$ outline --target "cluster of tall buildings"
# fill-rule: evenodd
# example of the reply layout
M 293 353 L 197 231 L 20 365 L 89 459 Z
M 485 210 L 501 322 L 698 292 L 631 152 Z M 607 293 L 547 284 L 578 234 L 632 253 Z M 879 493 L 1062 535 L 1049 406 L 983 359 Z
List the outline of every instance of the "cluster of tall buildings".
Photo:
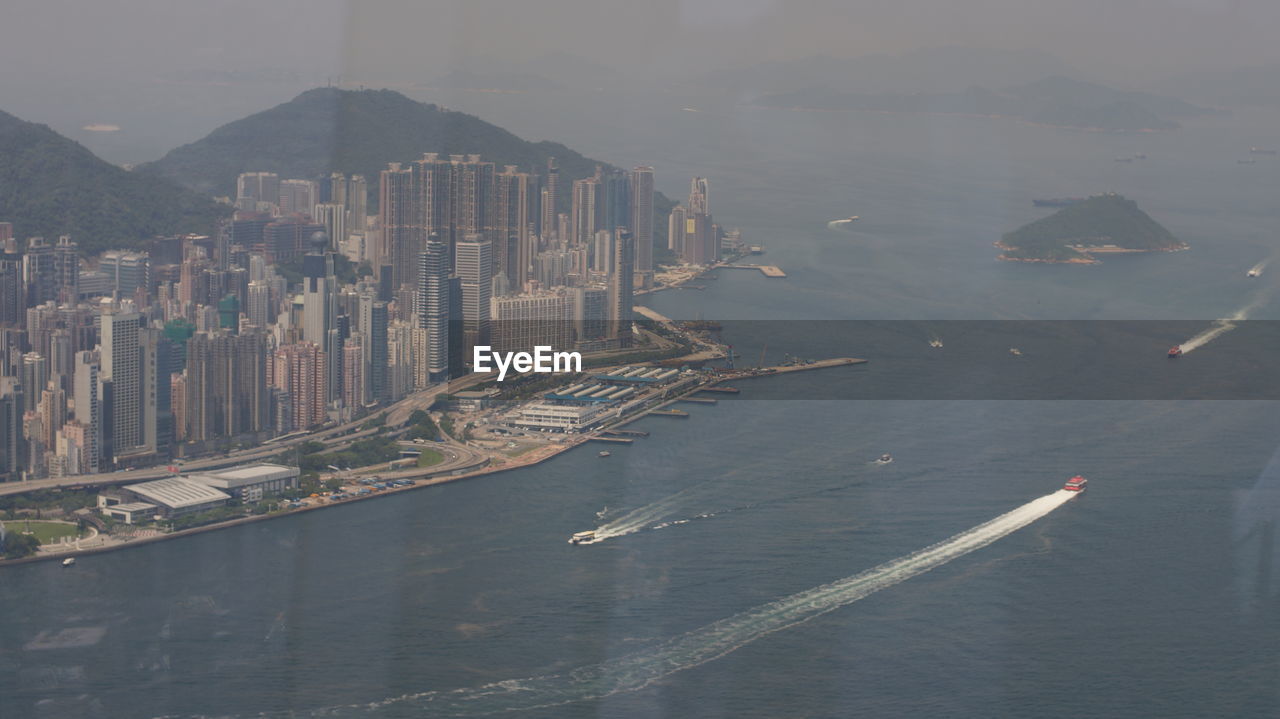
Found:
M 117 250 L 83 258 L 73 238 L 16 240 L 9 224 L 0 222 L 0 481 L 103 472 L 262 442 L 274 436 L 347 419 L 464 372 L 474 345 L 525 351 L 536 345 L 590 351 L 630 347 L 633 291 L 653 281 L 654 174 L 652 168 L 599 169 L 590 177 L 563 182 L 554 159 L 536 173 L 488 162 L 476 155 L 428 155 L 407 164 L 391 163 L 371 189 L 360 175 L 291 180 L 264 171 L 239 176 L 233 214 L 213 235 L 154 237 L 145 251 Z
M 695 177 L 692 181 L 687 205 L 677 205 L 671 212 L 668 219 L 668 249 L 689 265 L 710 265 L 719 260 L 724 237 L 721 227 L 713 222 L 709 207 L 709 184 L 707 178 Z

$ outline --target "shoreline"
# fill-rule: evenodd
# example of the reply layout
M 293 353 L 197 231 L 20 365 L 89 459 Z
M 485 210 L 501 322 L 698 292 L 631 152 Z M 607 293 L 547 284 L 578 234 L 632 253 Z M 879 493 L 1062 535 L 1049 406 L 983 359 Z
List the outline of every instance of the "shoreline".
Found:
M 407 492 L 538 465 L 589 442 L 603 432 L 628 425 L 703 389 L 730 381 L 866 363 L 865 359 L 843 357 L 816 361 L 811 363 L 746 370 L 708 378 L 633 414 L 561 443 L 551 443 L 512 460 L 493 465 L 493 457 L 486 457 L 475 470 L 452 470 L 433 478 L 428 470 L 426 477 L 407 487 L 391 488 L 367 495 L 351 497 L 335 502 L 326 502 L 273 513 L 249 516 L 103 546 L 59 552 L 42 553 L 18 559 L 0 559 L 0 570 L 7 566 L 107 553 L 273 519 L 277 519 Z
M 1003 253 L 999 254 L 995 259 L 999 261 L 1031 263 L 1091 265 L 1102 264 L 1102 260 L 1097 259 L 1093 254 L 1143 254 L 1163 252 L 1176 252 L 1189 250 L 1190 246 L 1184 243 L 1177 247 L 1149 249 L 1139 249 L 1115 247 L 1103 247 L 1080 249 L 1068 247 L 1083 257 L 1067 259 L 1031 258 L 1013 257 Z M 1018 249 L 1007 245 L 1000 241 L 995 241 L 992 246 L 1005 251 L 1014 251 Z

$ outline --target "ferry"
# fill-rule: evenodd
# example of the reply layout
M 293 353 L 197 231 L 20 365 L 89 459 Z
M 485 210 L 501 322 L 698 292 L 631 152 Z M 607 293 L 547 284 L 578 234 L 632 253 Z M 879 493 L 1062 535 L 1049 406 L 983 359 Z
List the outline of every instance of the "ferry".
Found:
M 580 532 L 573 534 L 568 541 L 569 544 L 574 545 L 588 544 L 596 542 L 596 533 L 593 529 L 588 531 Z
M 70 567 L 74 565 L 76 561 L 74 557 L 68 557 L 63 560 L 62 565 L 64 567 Z
M 1258 277 L 1261 273 L 1255 269 L 1251 269 L 1246 272 L 1247 277 L 1254 278 Z
M 1077 475 L 1066 482 L 1063 489 L 1067 491 L 1078 492 L 1082 492 L 1086 489 L 1087 481 L 1084 477 Z
M 611 456 L 611 454 L 609 451 L 605 450 L 606 451 L 601 451 L 598 453 L 598 457 L 605 458 Z
M 859 220 L 859 216 L 855 215 L 851 216 L 850 216 L 843 221 L 845 222 L 854 222 Z
M 1182 355 L 1183 352 L 1180 345 L 1175 345 L 1169 349 L 1167 354 L 1168 358 L 1176 358 Z

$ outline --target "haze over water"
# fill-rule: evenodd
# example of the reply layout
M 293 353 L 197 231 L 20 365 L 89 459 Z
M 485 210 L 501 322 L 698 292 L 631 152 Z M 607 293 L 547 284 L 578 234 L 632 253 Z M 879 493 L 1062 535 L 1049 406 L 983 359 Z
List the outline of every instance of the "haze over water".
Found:
M 0 629 L 0 714 L 61 716 L 237 716 L 331 708 L 336 716 L 482 715 L 517 708 L 516 716 L 856 716 L 860 715 L 1273 716 L 1280 708 L 1275 523 L 1280 501 L 1280 463 L 1273 456 L 1280 417 L 1270 402 L 999 401 L 767 401 L 792 382 L 797 396 L 814 396 L 833 374 L 744 381 L 739 399 L 692 408 L 689 420 L 649 418 L 636 425 L 653 435 L 601 460 L 587 447 L 539 467 L 83 559 L 72 572 L 48 563 L 11 567 L 0 575 L 0 604 L 24 609 Z M 646 301 L 668 315 L 720 319 L 1152 319 L 1212 321 L 1254 304 L 1252 319 L 1278 316 L 1268 291 L 1280 275 L 1244 276 L 1274 250 L 1280 157 L 1238 166 L 1250 146 L 1280 146 L 1273 117 L 1257 111 L 1190 122 L 1174 133 L 1108 135 L 975 118 L 701 108 L 680 97 L 617 118 L 609 107 L 567 116 L 546 99 L 475 95 L 443 100 L 524 135 L 554 139 L 616 164 L 652 163 L 665 193 L 680 198 L 693 174 L 710 177 L 715 219 L 765 245 L 787 280 L 725 270 L 705 290 L 668 291 Z M 991 241 L 1047 211 L 1031 207 L 1033 197 L 1075 196 L 1111 190 L 1123 193 L 1194 248 L 1187 252 L 1112 259 L 1091 267 L 997 263 Z M 988 545 L 791 627 L 776 627 L 775 603 L 922 550 L 1053 492 L 1076 472 L 1091 478 L 1089 492 Z M 784 344 L 767 336 L 731 338 L 747 354 L 822 356 L 859 350 L 789 332 Z M 587 548 L 566 545 L 568 534 L 597 526 L 604 506 L 616 517 L 646 509 L 643 529 Z M 743 616 L 761 619 L 733 638 L 730 653 L 700 661 L 721 621 Z M 80 627 L 102 628 L 78 648 L 31 649 L 34 636 Z M 636 668 L 609 693 L 598 681 L 602 667 Z M 1199 348 L 1178 371 L 1234 342 L 1235 331 Z M 832 231 L 828 221 L 859 214 L 850 231 Z M 528 697 L 553 686 L 555 709 Z M 1149 159 L 1116 164 L 1114 157 L 1136 153 Z

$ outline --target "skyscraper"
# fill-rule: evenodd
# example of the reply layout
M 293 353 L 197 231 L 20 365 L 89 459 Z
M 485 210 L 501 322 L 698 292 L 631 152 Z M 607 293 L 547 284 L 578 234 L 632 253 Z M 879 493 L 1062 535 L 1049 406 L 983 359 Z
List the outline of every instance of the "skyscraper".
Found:
M 75 304 L 78 300 L 78 292 L 79 262 L 78 245 L 68 236 L 64 235 L 59 237 L 57 245 L 54 249 L 54 259 L 56 298 L 59 303 L 68 304 Z
M 86 426 L 86 437 L 81 449 L 84 460 L 82 467 L 83 473 L 97 473 L 101 466 L 102 421 L 99 353 L 94 351 L 81 351 L 76 354 L 76 360 L 74 386 L 74 412 L 76 421 Z
M 634 267 L 635 245 L 633 236 L 628 231 L 620 231 L 614 236 L 613 269 L 609 277 L 610 329 L 611 339 L 615 340 L 618 348 L 630 347 L 632 343 L 632 325 L 634 294 Z
M 631 170 L 631 185 L 632 195 L 630 228 L 635 239 L 636 253 L 636 272 L 641 275 L 646 284 L 651 284 L 654 267 L 653 263 L 654 181 L 654 171 L 652 167 L 640 166 Z
M 57 288 L 54 249 L 43 237 L 33 237 L 28 239 L 28 245 L 23 260 L 23 270 L 27 293 L 27 306 L 33 306 L 57 299 Z
M 416 306 L 419 327 L 425 330 L 428 354 L 426 362 L 430 381 L 436 382 L 448 379 L 449 365 L 449 329 L 450 307 L 448 248 L 438 235 L 432 235 L 427 241 L 425 250 L 419 255 L 418 272 L 418 298 Z
M 142 318 L 140 314 L 112 306 L 104 307 L 100 320 L 101 380 L 112 384 L 112 410 L 110 419 L 112 459 L 131 454 L 144 446 L 145 440 L 142 413 L 144 396 L 142 358 L 140 335 L 142 328 Z
M 317 200 L 318 189 L 316 183 L 308 180 L 287 179 L 279 182 L 279 194 L 278 203 L 280 214 L 284 215 L 295 214 L 311 217 Z
M 570 242 L 579 245 L 589 245 L 593 240 L 596 231 L 599 230 L 601 183 L 598 177 L 574 180 L 572 185 Z
M 290 426 L 295 429 L 304 429 L 327 422 L 326 401 L 328 393 L 328 383 L 327 356 L 316 343 L 306 341 L 279 347 L 273 358 L 273 386 L 289 393 L 291 400 Z
M 492 242 L 478 234 L 470 234 L 456 245 L 455 269 L 461 284 L 464 357 L 471 358 L 473 346 L 488 344 L 492 279 Z
M 544 240 L 557 233 L 559 190 L 559 168 L 553 156 L 548 161 L 546 182 L 543 192 L 541 213 L 540 232 Z
M 668 227 L 668 249 L 678 255 L 684 256 L 685 237 L 688 214 L 686 208 L 678 204 L 672 210 L 669 216 Z
M 409 168 L 402 168 L 400 163 L 390 163 L 387 169 L 380 172 L 380 197 L 379 214 L 381 233 L 381 241 L 375 252 L 373 266 L 386 269 L 389 265 L 391 290 L 395 291 L 403 284 L 413 281 L 409 272 L 417 252 L 421 230 L 419 221 L 413 171 Z
M 236 204 L 239 209 L 250 211 L 260 211 L 263 205 L 274 206 L 279 202 L 280 192 L 280 181 L 277 174 L 266 172 L 240 173 L 237 179 L 237 195 Z

